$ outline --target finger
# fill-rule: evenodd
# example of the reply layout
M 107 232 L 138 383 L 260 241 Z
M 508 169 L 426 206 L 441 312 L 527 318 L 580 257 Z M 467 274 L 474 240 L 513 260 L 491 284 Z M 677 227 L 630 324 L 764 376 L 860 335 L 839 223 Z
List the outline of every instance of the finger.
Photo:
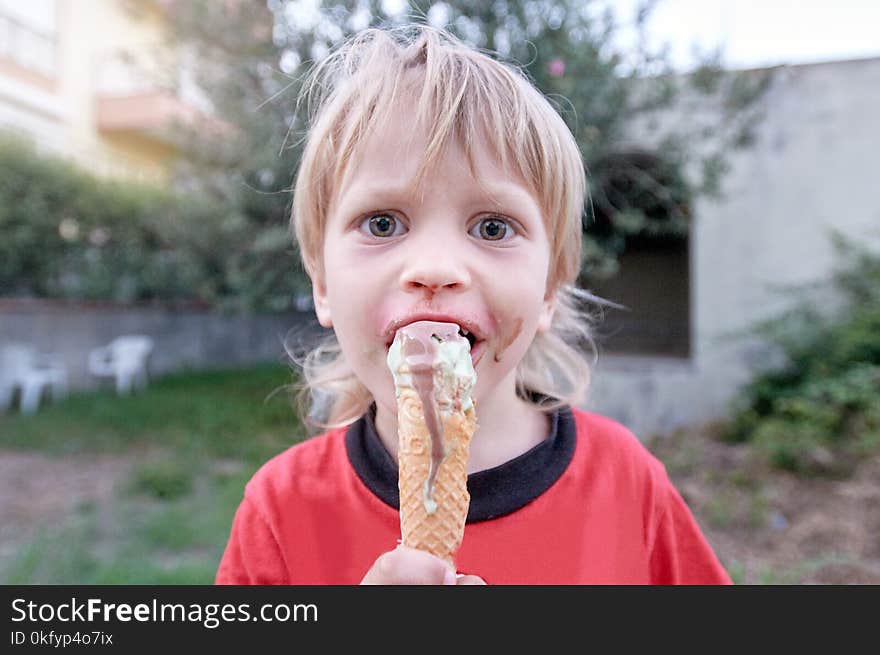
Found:
M 475 575 L 459 574 L 457 578 L 456 584 L 460 586 L 463 585 L 488 585 L 481 577 Z
M 455 584 L 455 575 L 451 568 L 441 559 L 425 552 L 404 546 L 398 546 L 395 550 L 385 553 L 378 558 L 363 580 L 361 584 L 396 585 L 426 585 Z

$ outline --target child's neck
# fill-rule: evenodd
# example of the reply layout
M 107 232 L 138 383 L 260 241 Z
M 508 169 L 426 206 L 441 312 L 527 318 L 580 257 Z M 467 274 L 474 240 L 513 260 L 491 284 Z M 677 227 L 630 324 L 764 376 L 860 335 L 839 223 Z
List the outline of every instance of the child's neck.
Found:
M 514 389 L 499 389 L 493 395 L 478 402 L 477 407 L 478 427 L 471 444 L 468 468 L 469 474 L 501 465 L 528 451 L 549 436 L 550 424 L 546 414 L 516 396 Z M 398 442 L 396 413 L 391 413 L 380 405 L 377 409 L 375 423 L 378 434 L 385 447 L 396 461 Z

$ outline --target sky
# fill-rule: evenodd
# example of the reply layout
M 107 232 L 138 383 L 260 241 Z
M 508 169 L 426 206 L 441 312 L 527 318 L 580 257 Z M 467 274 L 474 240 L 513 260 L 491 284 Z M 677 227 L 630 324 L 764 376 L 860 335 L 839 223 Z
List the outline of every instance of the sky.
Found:
M 721 45 L 725 67 L 747 68 L 777 65 L 840 60 L 880 56 L 880 0 L 660 0 L 650 20 L 648 33 L 652 43 L 669 43 L 672 64 L 684 71 L 694 63 L 693 48 L 695 44 L 705 52 Z M 599 0 L 611 6 L 621 21 L 632 21 L 639 0 Z M 408 3 L 404 0 L 383 0 L 384 9 L 392 11 L 403 9 Z M 620 42 L 625 43 L 628 37 L 624 32 Z
M 724 65 L 734 68 L 748 68 L 790 63 L 806 63 L 880 56 L 880 0 L 659 0 L 649 23 L 649 35 L 655 44 L 668 43 L 673 64 L 680 69 L 688 69 L 694 61 L 693 50 L 695 45 L 705 52 L 722 45 Z M 54 0 L 0 0 L 0 11 L 24 20 L 46 32 L 53 32 L 55 17 Z M 631 21 L 640 0 L 597 0 L 612 7 L 622 22 Z M 295 13 L 303 19 L 316 15 L 320 0 L 294 0 Z M 406 0 L 382 0 L 387 11 L 400 11 L 409 4 Z M 624 31 L 621 35 L 621 44 L 633 37 Z M 427 0 L 417 3 L 424 7 Z
M 880 56 L 880 0 L 660 0 L 649 22 L 648 33 L 655 43 L 666 42 L 670 44 L 672 61 L 677 68 L 687 69 L 694 62 L 693 47 L 696 43 L 704 52 L 721 44 L 725 66 L 735 68 L 749 68 L 775 65 L 832 61 Z M 631 19 L 638 0 L 608 0 L 621 18 Z

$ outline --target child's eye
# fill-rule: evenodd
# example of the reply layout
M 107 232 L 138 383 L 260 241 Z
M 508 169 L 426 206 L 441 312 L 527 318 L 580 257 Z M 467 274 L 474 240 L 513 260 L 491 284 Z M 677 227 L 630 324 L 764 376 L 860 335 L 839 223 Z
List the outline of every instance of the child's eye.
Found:
M 515 231 L 505 220 L 498 217 L 488 217 L 482 219 L 472 227 L 469 233 L 473 236 L 490 241 L 501 241 L 508 240 L 515 235 Z
M 385 213 L 380 213 L 365 217 L 359 226 L 360 232 L 373 236 L 383 238 L 398 236 L 403 233 L 404 227 L 399 221 L 389 214 Z

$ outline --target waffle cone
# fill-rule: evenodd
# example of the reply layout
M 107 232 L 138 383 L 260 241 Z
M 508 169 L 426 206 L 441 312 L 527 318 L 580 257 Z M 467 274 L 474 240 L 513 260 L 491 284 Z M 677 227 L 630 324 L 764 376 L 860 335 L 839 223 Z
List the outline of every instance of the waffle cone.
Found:
M 453 557 L 462 540 L 470 499 L 467 489 L 467 466 L 470 442 L 476 428 L 476 416 L 473 408 L 448 414 L 441 418 L 445 453 L 435 479 L 434 498 L 437 510 L 430 514 L 425 505 L 425 486 L 431 467 L 431 436 L 425 420 L 422 404 L 418 394 L 413 388 L 399 389 L 398 399 L 399 473 L 400 512 L 402 540 L 404 545 L 432 553 L 454 566 Z

